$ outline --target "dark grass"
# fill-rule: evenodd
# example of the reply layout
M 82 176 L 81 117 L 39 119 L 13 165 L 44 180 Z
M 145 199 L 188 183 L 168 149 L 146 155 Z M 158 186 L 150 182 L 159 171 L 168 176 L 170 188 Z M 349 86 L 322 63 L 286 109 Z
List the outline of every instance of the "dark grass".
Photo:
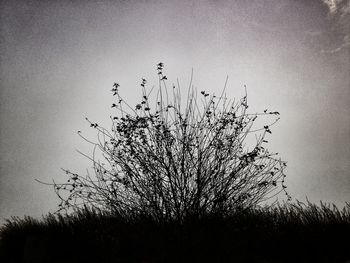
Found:
M 345 262 L 350 259 L 350 204 L 340 211 L 334 206 L 322 204 L 318 206 L 312 204 L 304 205 L 288 205 L 258 208 L 242 211 L 236 211 L 229 215 L 217 215 L 205 216 L 199 219 L 189 219 L 182 223 L 170 222 L 157 222 L 146 216 L 123 218 L 110 214 L 86 210 L 71 216 L 60 216 L 48 215 L 40 221 L 29 217 L 8 219 L 5 224 L 0 230 L 0 262 Z

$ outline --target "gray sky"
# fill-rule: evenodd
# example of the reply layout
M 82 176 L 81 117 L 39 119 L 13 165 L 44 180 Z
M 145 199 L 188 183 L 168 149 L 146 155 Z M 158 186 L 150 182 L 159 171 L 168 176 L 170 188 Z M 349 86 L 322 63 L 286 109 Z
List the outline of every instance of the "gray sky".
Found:
M 219 93 L 223 87 L 226 75 L 229 76 L 227 97 L 240 97 L 244 94 L 243 84 L 247 85 L 251 111 L 261 111 L 266 108 L 281 112 L 281 120 L 273 129 L 269 141 L 270 149 L 279 152 L 281 157 L 288 162 L 287 183 L 291 196 L 304 202 L 306 195 L 313 203 L 321 200 L 343 206 L 346 201 L 350 202 L 350 28 L 350 0 L 290 0 L 212 1 L 29 1 L 3 0 L 0 4 L 0 80 L 1 84 L 0 127 L 0 222 L 12 215 L 40 215 L 56 209 L 58 202 L 52 189 L 36 183 L 33 179 L 62 181 L 66 178 L 60 168 L 65 168 L 83 174 L 92 164 L 74 150 L 91 152 L 92 148 L 79 138 L 75 131 L 80 130 L 91 138 L 97 138 L 84 119 L 85 116 L 108 127 L 112 98 L 110 91 L 113 81 L 119 81 L 123 95 L 132 105 L 141 94 L 139 86 L 141 77 L 147 78 L 150 84 L 157 84 L 155 65 L 159 62 L 165 62 L 165 74 L 172 83 L 177 77 L 185 90 L 194 68 L 194 84 L 198 89 Z

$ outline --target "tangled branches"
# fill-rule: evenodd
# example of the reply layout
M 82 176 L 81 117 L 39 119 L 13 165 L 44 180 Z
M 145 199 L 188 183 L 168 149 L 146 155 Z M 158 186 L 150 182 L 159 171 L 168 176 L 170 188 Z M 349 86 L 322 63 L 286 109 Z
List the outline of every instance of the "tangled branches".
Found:
M 112 117 L 112 129 L 108 130 L 87 119 L 91 127 L 97 130 L 98 136 L 97 142 L 91 142 L 80 133 L 79 135 L 94 146 L 94 153 L 92 157 L 85 155 L 92 160 L 95 176 L 84 176 L 65 170 L 70 179 L 65 183 L 52 183 L 56 193 L 61 200 L 60 210 L 64 209 L 88 207 L 112 211 L 122 215 L 133 213 L 146 213 L 160 220 L 174 219 L 180 221 L 190 216 L 198 217 L 210 213 L 225 213 L 237 208 L 248 208 L 274 197 L 283 190 L 289 199 L 284 182 L 286 163 L 265 148 L 267 134 L 271 133 L 270 126 L 277 122 L 278 117 L 268 125 L 253 130 L 253 124 L 258 117 L 266 115 L 280 115 L 276 112 L 248 113 L 247 95 L 238 101 L 229 101 L 224 94 L 227 81 L 220 97 L 202 91 L 198 95 L 190 82 L 186 101 L 181 101 L 180 86 L 167 87 L 167 78 L 163 73 L 163 63 L 158 63 L 157 68 L 159 79 L 159 88 L 156 94 L 155 105 L 151 105 L 150 98 L 153 89 L 147 91 L 147 81 L 142 79 L 142 100 L 134 108 L 126 103 L 120 95 L 118 83 L 114 83 L 112 91 L 117 101 L 111 106 L 117 110 L 116 116 Z M 245 145 L 247 136 L 251 134 L 255 135 L 254 145 L 249 149 Z M 97 150 L 103 155 L 106 163 L 101 163 L 96 157 Z

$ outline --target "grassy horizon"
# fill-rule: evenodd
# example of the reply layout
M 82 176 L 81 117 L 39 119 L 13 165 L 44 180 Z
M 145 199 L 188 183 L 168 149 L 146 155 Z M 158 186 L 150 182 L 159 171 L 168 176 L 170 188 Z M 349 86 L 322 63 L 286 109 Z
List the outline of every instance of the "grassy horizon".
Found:
M 206 215 L 199 218 L 188 218 L 183 222 L 170 221 L 160 222 L 147 215 L 124 217 L 102 211 L 82 210 L 77 213 L 69 215 L 57 215 L 49 214 L 41 220 L 34 219 L 30 217 L 21 218 L 15 217 L 6 221 L 5 225 L 0 228 L 0 262 L 7 262 L 345 262 L 350 259 L 350 251 L 345 241 L 350 235 L 350 203 L 340 210 L 335 206 L 324 204 L 319 205 L 298 203 L 260 207 L 243 210 L 236 210 L 229 214 Z

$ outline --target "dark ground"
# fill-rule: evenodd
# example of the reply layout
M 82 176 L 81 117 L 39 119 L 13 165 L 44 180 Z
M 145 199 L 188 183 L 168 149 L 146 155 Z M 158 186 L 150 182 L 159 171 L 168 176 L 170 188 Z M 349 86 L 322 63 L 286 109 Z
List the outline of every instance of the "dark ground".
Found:
M 334 208 L 324 206 L 318 207 L 309 204 L 309 207 L 286 207 L 258 209 L 235 213 L 227 217 L 219 216 L 208 216 L 195 220 L 188 220 L 181 224 L 174 222 L 166 222 L 160 223 L 149 218 L 141 217 L 127 220 L 111 215 L 83 212 L 76 216 L 60 217 L 49 216 L 40 221 L 28 217 L 23 219 L 13 218 L 7 221 L 6 225 L 1 228 L 0 262 L 139 262 L 320 262 L 350 262 L 350 212 L 349 205 L 341 211 Z

